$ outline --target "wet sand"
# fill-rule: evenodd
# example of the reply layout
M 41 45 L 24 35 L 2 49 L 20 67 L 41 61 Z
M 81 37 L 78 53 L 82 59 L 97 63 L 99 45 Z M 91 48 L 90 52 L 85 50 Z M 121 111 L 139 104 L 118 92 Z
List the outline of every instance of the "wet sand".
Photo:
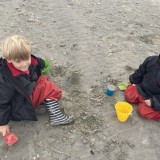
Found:
M 0 137 L 0 160 L 30 160 L 34 159 L 47 160 L 140 160 L 160 160 L 159 143 L 160 123 L 150 120 L 146 120 L 138 116 L 136 112 L 136 105 L 133 105 L 133 113 L 125 123 L 118 122 L 114 106 L 119 101 L 124 101 L 123 91 L 120 91 L 116 85 L 120 82 L 127 82 L 129 76 L 147 56 L 154 55 L 158 55 L 160 48 L 160 23 L 159 19 L 160 11 L 160 2 L 157 0 L 128 1 L 124 0 L 119 1 L 115 0 L 61 0 L 55 1 L 35 0 L 0 0 L 0 15 L 1 19 L 0 28 L 0 42 L 9 35 L 20 34 L 31 40 L 33 48 L 32 52 L 36 55 L 49 60 L 51 63 L 50 77 L 63 91 L 63 99 L 60 107 L 64 107 L 67 114 L 73 114 L 76 120 L 74 124 L 66 126 L 60 126 L 54 127 L 49 125 L 48 120 L 48 114 L 42 105 L 37 112 L 39 121 L 35 122 L 21 121 L 23 122 L 11 122 L 12 131 L 19 137 L 19 142 L 10 148 L 5 144 L 2 137 Z M 114 84 L 116 87 L 115 95 L 110 97 L 105 94 L 105 88 L 108 83 Z

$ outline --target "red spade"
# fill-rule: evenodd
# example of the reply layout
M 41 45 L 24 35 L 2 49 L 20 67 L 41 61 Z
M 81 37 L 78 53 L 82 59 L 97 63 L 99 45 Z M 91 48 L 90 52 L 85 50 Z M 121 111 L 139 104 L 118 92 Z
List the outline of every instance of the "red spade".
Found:
M 17 136 L 13 133 L 6 132 L 5 136 L 4 137 L 4 141 L 10 146 L 17 142 L 19 140 Z

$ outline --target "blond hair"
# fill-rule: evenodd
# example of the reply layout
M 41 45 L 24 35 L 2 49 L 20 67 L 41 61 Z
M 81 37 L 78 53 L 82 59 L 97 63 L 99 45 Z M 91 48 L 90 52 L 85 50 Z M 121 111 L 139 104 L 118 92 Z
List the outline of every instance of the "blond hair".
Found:
M 31 53 L 31 44 L 25 37 L 18 35 L 13 36 L 9 37 L 3 41 L 1 47 L 2 55 L 5 59 L 12 60 L 27 60 L 29 57 Z

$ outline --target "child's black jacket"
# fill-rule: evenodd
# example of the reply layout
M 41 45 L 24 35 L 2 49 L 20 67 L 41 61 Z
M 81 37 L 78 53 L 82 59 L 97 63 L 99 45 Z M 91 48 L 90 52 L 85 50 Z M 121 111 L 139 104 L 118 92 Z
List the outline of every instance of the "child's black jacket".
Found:
M 5 125 L 6 123 L 7 125 L 10 120 L 18 121 L 23 120 L 31 120 L 36 121 L 37 117 L 35 113 L 35 110 L 30 100 L 29 96 L 33 90 L 36 84 L 36 82 L 38 78 L 41 74 L 41 69 L 44 68 L 44 60 L 41 59 L 32 55 L 32 58 L 36 59 L 38 63 L 37 65 L 33 64 L 31 64 L 29 68 L 30 74 L 30 76 L 26 74 L 21 74 L 15 77 L 12 74 L 7 65 L 6 60 L 1 58 L 0 61 L 0 125 Z
M 137 84 L 138 86 L 138 91 L 143 98 L 146 99 L 150 99 L 151 101 L 151 105 L 154 109 L 155 110 L 160 111 L 160 56 L 151 56 L 147 58 L 146 59 L 139 67 L 129 78 L 131 83 L 133 84 Z

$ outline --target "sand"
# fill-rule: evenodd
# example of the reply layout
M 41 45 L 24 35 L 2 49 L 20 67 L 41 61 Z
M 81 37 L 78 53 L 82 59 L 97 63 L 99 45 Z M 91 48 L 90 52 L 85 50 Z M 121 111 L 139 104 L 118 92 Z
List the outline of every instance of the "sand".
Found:
M 48 114 L 42 105 L 37 111 L 39 121 L 35 122 L 26 121 L 18 122 L 11 122 L 11 131 L 15 133 L 19 139 L 18 143 L 9 148 L 0 136 L 0 160 L 33 160 L 35 159 L 44 160 L 160 160 L 160 154 L 159 150 L 160 140 L 160 123 L 152 120 L 147 120 L 140 117 L 136 111 L 136 105 L 133 105 L 133 109 L 132 116 L 124 123 L 120 123 L 117 119 L 115 109 L 115 104 L 120 101 L 124 101 L 123 91 L 119 90 L 117 86 L 118 82 L 127 82 L 129 76 L 147 56 L 154 55 L 158 55 L 160 48 L 160 23 L 159 19 L 160 11 L 160 4 L 159 0 L 143 0 L 139 1 L 115 0 L 42 0 L 1 0 L 0 3 L 0 42 L 8 36 L 18 34 L 25 36 L 32 42 L 33 50 L 33 54 L 49 60 L 51 64 L 49 77 L 63 90 L 63 99 L 60 105 L 65 108 L 65 112 L 75 116 L 75 123 L 71 125 L 54 127 L 49 125 L 48 120 Z M 116 85 L 116 90 L 114 95 L 110 97 L 105 94 L 106 85 L 110 83 Z

